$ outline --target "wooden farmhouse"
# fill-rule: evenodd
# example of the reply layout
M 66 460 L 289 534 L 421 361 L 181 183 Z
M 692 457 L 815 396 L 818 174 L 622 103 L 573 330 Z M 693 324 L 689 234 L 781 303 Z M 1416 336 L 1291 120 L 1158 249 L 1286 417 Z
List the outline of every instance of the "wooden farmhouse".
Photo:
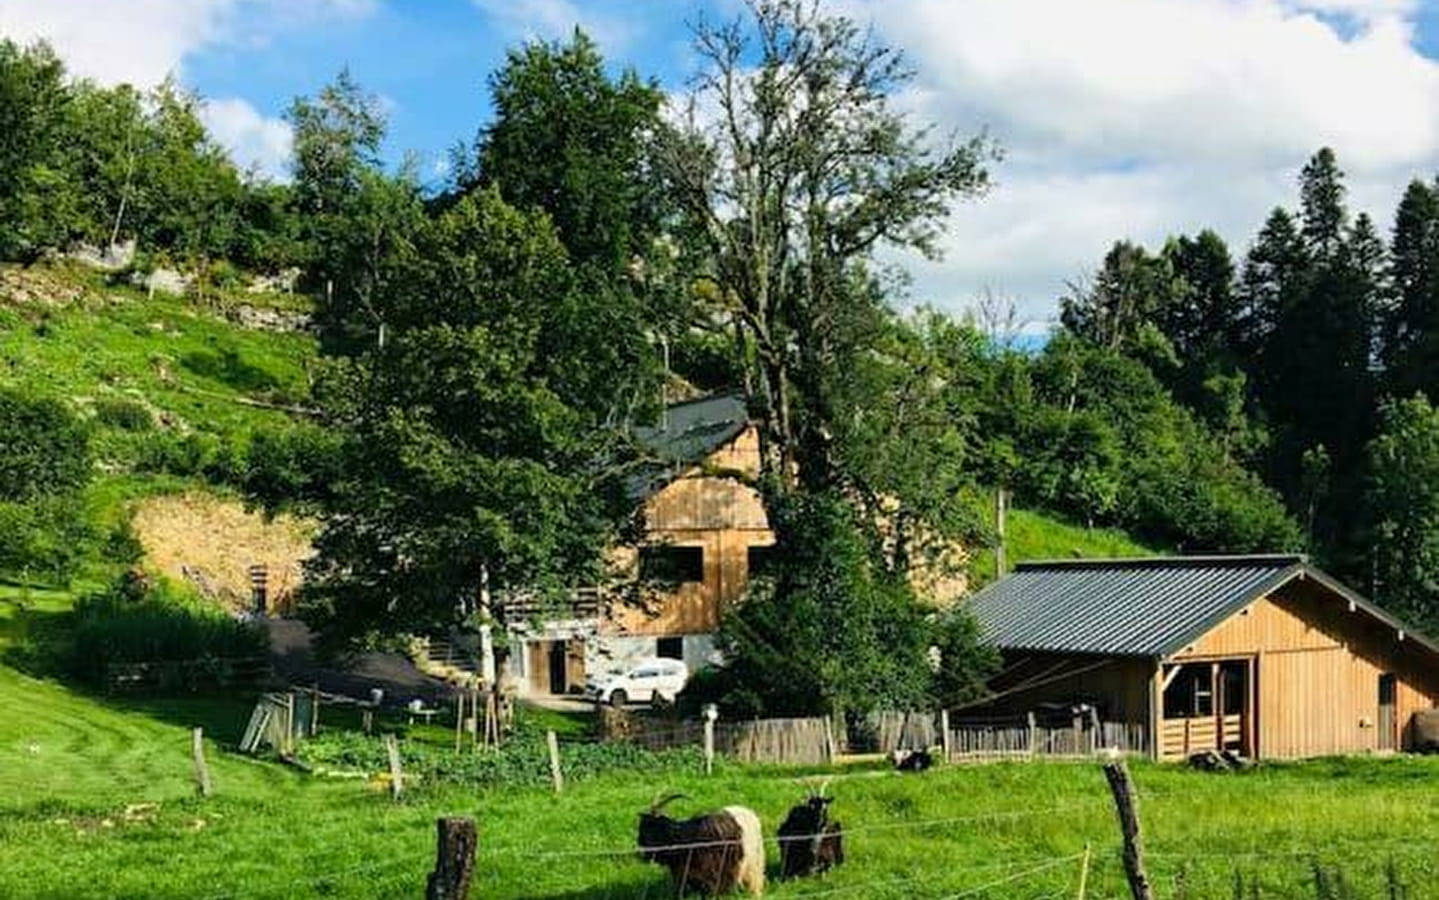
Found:
M 1005 715 L 1049 712 L 1063 716 L 1091 707 L 1099 720 L 1126 725 L 1116 731 L 1134 736 L 1128 749 L 1174 760 L 1208 749 L 1231 750 L 1256 758 L 1287 758 L 1395 750 L 1413 747 L 1412 716 L 1439 701 L 1439 646 L 1299 557 L 1290 555 L 1028 563 L 972 597 L 971 608 L 986 636 L 1001 649 L 1005 663 L 986 712 Z
M 657 461 L 631 480 L 630 491 L 644 520 L 644 542 L 638 547 L 615 547 L 611 554 L 614 585 L 580 592 L 567 614 L 514 628 L 509 671 L 522 694 L 564 694 L 580 692 L 589 677 L 628 669 L 636 660 L 658 656 L 685 660 L 692 672 L 715 660 L 715 634 L 724 609 L 744 596 L 751 571 L 761 565 L 774 542 L 759 494 L 747 484 L 759 471 L 758 437 L 740 396 L 721 395 L 669 406 L 657 426 L 636 429 L 636 438 Z M 639 596 L 633 595 L 637 585 L 647 585 Z

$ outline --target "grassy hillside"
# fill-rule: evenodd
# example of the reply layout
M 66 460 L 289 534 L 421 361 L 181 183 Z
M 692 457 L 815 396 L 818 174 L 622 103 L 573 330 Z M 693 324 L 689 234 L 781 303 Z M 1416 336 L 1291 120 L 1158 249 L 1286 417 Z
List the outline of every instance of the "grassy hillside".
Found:
M 1022 561 L 1080 558 L 1119 558 L 1153 556 L 1164 551 L 1137 542 L 1124 532 L 1116 529 L 1093 529 L 1065 522 L 1044 513 L 1021 509 L 1011 509 L 1007 513 L 1005 543 L 1007 569 Z M 973 557 L 969 568 L 975 585 L 982 585 L 994 580 L 996 572 L 993 548 L 982 548 Z
M 107 402 L 136 402 L 150 412 L 156 429 L 185 434 L 197 431 L 227 436 L 243 433 L 258 424 L 282 420 L 286 413 L 269 407 L 302 404 L 307 394 L 306 367 L 315 355 L 315 343 L 309 335 L 242 328 L 224 316 L 224 308 L 242 304 L 292 303 L 292 298 L 237 297 L 208 304 L 158 294 L 152 298 L 136 288 L 108 285 L 101 274 L 73 267 L 25 269 L 0 267 L 0 383 L 28 384 L 54 391 L 99 414 L 102 433 L 144 429 L 143 423 L 105 414 Z
M 97 476 L 85 490 L 80 512 L 101 536 L 81 580 L 103 580 L 111 567 L 103 536 L 116 533 L 142 498 L 196 489 L 221 493 L 243 475 L 245 449 L 256 430 L 288 428 L 308 400 L 310 367 L 317 354 L 310 334 L 243 327 L 238 321 L 299 315 L 304 302 L 294 297 L 244 294 L 212 297 L 205 301 L 146 293 L 96 271 L 70 265 L 0 266 L 0 385 L 64 398 L 90 422 Z M 30 571 L 30 579 L 54 578 Z

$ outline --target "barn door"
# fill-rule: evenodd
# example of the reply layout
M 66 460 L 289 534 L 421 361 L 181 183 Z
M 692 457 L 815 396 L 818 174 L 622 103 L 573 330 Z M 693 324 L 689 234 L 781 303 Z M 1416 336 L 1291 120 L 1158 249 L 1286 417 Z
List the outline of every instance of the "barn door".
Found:
M 1393 750 L 1397 748 L 1396 685 L 1395 676 L 1391 673 L 1384 673 L 1379 676 L 1378 685 L 1377 750 Z

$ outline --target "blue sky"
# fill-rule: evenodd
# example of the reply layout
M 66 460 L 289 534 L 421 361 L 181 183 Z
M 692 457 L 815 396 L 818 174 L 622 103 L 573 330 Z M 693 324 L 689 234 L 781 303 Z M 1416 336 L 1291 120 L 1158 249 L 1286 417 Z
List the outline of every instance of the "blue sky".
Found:
M 1294 203 L 1294 177 L 1308 155 L 1324 144 L 1334 146 L 1349 177 L 1351 201 L 1387 229 L 1400 191 L 1409 178 L 1439 173 L 1439 0 L 828 0 L 830 6 L 873 25 L 882 38 L 906 49 L 919 77 L 899 102 L 915 116 L 966 135 L 985 127 L 1007 151 L 988 198 L 958 208 L 945 231 L 942 262 L 897 258 L 913 274 L 913 299 L 959 310 L 986 293 L 1013 300 L 1033 331 L 1044 330 L 1067 283 L 1082 279 L 1116 238 L 1158 243 L 1169 233 L 1214 227 L 1240 255 L 1270 207 Z M 506 48 L 526 39 L 564 37 L 578 23 L 590 30 L 616 67 L 631 66 L 677 93 L 694 64 L 687 27 L 698 15 L 731 15 L 739 0 L 262 0 L 0 0 L 0 36 L 50 39 L 75 72 L 103 81 L 153 84 L 171 73 L 207 98 L 206 121 L 237 160 L 284 177 L 290 136 L 282 114 L 294 95 L 314 92 L 344 66 L 386 103 L 391 119 L 390 158 L 417 152 L 425 177 L 438 178 L 448 146 L 472 139 L 489 114 L 484 79 L 501 63 Z

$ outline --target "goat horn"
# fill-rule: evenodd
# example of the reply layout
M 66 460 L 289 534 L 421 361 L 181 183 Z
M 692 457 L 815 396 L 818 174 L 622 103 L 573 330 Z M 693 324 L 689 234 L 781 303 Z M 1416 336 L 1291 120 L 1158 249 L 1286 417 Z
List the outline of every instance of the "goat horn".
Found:
M 658 793 L 649 810 L 651 814 L 657 814 L 668 804 L 673 801 L 684 797 L 683 793 L 670 793 L 672 794 L 662 796 Z

